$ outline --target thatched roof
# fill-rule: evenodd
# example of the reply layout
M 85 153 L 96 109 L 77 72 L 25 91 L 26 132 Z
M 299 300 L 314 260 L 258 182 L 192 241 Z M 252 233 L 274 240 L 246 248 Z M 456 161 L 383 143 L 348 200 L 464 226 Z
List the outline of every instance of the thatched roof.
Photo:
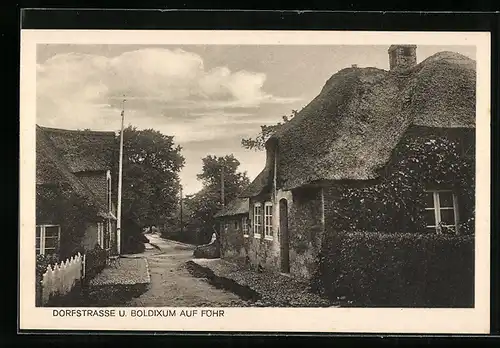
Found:
M 44 127 L 37 126 L 36 131 L 36 185 L 66 184 L 77 194 L 84 199 L 90 204 L 96 207 L 98 211 L 98 215 L 105 218 L 114 218 L 114 216 L 110 215 L 105 202 L 97 198 L 93 191 L 81 180 L 75 175 L 66 161 L 65 158 L 54 145 L 50 137 L 50 131 L 48 135 Z M 108 163 L 109 170 L 111 163 Z
M 84 130 L 82 131 L 40 127 L 51 141 L 58 152 L 73 173 L 87 171 L 100 171 L 109 169 L 109 166 L 113 159 L 113 153 L 117 145 L 115 132 L 108 132 Z
M 396 72 L 373 68 L 347 68 L 339 71 L 329 79 L 318 96 L 313 100 L 290 121 L 284 124 L 266 143 L 269 161 L 270 147 L 278 146 L 278 188 L 291 189 L 320 180 L 368 180 L 378 177 L 377 171 L 389 161 L 392 151 L 411 125 L 446 128 L 475 128 L 476 65 L 474 60 L 453 52 L 440 52 L 430 57 L 405 72 Z M 258 195 L 270 184 L 271 164 L 267 163 L 265 168 L 242 195 L 247 197 Z
M 233 216 L 243 214 L 248 214 L 249 210 L 249 199 L 245 198 L 236 198 L 228 203 L 225 208 L 221 210 L 221 211 L 214 215 L 216 217 L 220 217 Z

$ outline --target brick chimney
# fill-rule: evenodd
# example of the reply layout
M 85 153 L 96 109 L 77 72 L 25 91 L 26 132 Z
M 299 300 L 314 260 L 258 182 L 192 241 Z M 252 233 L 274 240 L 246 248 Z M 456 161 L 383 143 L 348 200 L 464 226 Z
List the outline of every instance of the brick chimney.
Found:
M 390 63 L 390 70 L 405 70 L 410 68 L 416 65 L 417 60 L 416 59 L 416 45 L 391 45 L 388 50 Z

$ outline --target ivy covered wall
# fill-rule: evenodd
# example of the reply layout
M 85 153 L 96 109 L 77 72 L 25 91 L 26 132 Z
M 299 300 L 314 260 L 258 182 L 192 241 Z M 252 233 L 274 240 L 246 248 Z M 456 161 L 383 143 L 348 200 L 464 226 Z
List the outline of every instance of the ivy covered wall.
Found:
M 332 299 L 346 298 L 352 306 L 451 307 L 471 307 L 474 303 L 474 246 L 475 176 L 474 129 L 453 129 L 443 130 L 415 127 L 406 134 L 392 154 L 391 160 L 381 172 L 381 179 L 368 182 L 333 183 L 325 190 L 325 230 L 321 243 L 321 250 L 316 261 L 317 268 L 312 283 L 316 289 Z M 459 235 L 448 233 L 444 228 L 439 235 L 434 229 L 425 228 L 424 213 L 427 206 L 425 189 L 452 189 L 458 197 L 459 225 Z
M 474 129 L 459 129 L 439 130 L 422 127 L 414 127 L 405 136 L 394 151 L 390 162 L 381 172 L 381 179 L 368 182 L 350 182 L 334 183 L 325 190 L 325 205 L 326 229 L 332 231 L 358 231 L 392 233 L 402 233 L 406 232 L 421 233 L 426 232 L 423 210 L 426 206 L 426 189 L 444 188 L 453 190 L 457 194 L 461 234 L 472 234 L 474 225 L 475 183 Z

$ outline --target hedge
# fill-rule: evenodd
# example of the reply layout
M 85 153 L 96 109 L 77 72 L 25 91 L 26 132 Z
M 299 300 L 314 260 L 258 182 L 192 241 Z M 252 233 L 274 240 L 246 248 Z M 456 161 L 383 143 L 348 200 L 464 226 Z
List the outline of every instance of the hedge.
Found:
M 395 233 L 391 234 L 358 232 L 331 233 L 324 240 L 319 258 L 319 266 L 313 282 L 316 289 L 322 292 L 332 300 L 346 299 L 351 306 L 376 307 L 458 307 L 465 308 L 474 306 L 474 237 L 469 235 L 465 236 L 457 236 L 426 234 Z
M 85 281 L 87 282 L 92 279 L 104 269 L 106 265 L 107 257 L 106 250 L 102 249 L 97 243 L 94 248 L 86 253 L 85 277 Z

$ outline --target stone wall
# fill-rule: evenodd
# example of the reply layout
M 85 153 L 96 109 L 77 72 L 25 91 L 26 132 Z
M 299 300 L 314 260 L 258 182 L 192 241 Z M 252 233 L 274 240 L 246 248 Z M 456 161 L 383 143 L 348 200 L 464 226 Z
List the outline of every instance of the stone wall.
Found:
M 268 194 L 261 195 L 250 199 L 249 224 L 248 235 L 244 235 L 241 227 L 242 215 L 236 219 L 241 223 L 238 229 L 234 228 L 235 217 L 222 218 L 221 221 L 229 223 L 227 230 L 222 225 L 221 234 L 222 258 L 236 262 L 244 262 L 255 267 L 262 267 L 271 271 L 279 272 L 281 268 L 281 249 L 282 235 L 280 230 L 279 201 L 286 198 L 288 209 L 289 251 L 290 274 L 296 278 L 309 279 L 314 275 L 317 265 L 318 254 L 321 249 L 321 242 L 324 229 L 322 194 L 321 188 L 305 188 L 292 191 L 285 191 L 277 190 L 274 195 Z M 273 216 L 272 220 L 273 232 L 272 238 L 266 237 L 264 233 L 264 206 L 266 202 L 273 202 Z M 262 223 L 258 236 L 254 236 L 254 206 L 257 202 L 262 205 Z
M 293 203 L 289 218 L 290 242 L 290 273 L 296 277 L 309 279 L 313 276 L 317 265 L 316 259 L 321 248 L 321 242 L 323 230 L 322 211 L 322 192 L 320 188 L 306 188 L 293 191 Z
M 280 251 L 278 235 L 278 227 L 276 222 L 277 214 L 277 206 L 274 202 L 271 194 L 266 194 L 250 199 L 250 212 L 249 210 L 250 225 L 249 236 L 244 238 L 244 248 L 247 261 L 254 266 L 259 266 L 268 269 L 278 271 L 280 263 Z M 266 202 L 271 202 L 273 205 L 273 238 L 265 237 L 264 228 L 264 209 Z M 262 222 L 259 230 L 255 231 L 254 226 L 254 206 L 256 203 L 260 203 L 262 207 Z M 254 233 L 258 232 L 258 236 Z
M 232 260 L 237 260 L 245 258 L 244 247 L 243 249 L 244 239 L 242 226 L 245 215 L 237 215 L 228 217 L 220 218 L 221 224 L 220 236 L 221 242 L 221 257 L 225 259 Z M 237 222 L 239 227 L 235 228 L 235 223 Z M 224 227 L 227 222 L 228 229 L 225 229 Z

